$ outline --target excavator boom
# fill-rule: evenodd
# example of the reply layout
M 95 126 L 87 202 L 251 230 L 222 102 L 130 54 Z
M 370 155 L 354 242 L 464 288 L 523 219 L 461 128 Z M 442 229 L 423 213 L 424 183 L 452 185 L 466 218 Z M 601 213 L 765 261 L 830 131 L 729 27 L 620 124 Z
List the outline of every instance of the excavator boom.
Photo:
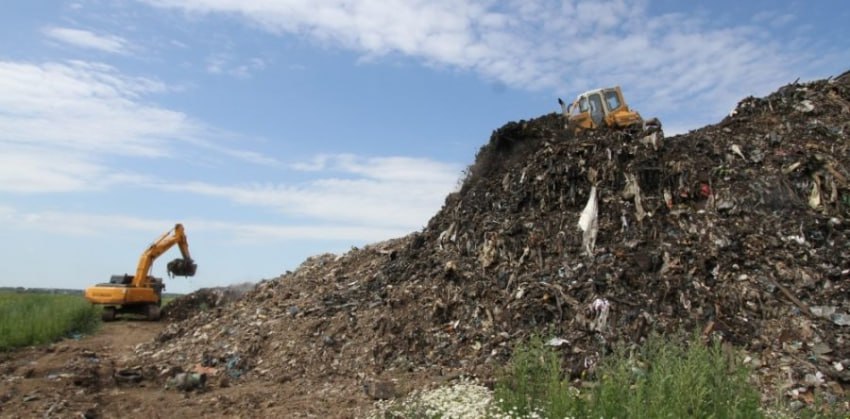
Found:
M 183 225 L 177 223 L 173 229 L 165 233 L 147 248 L 140 257 L 132 285 L 136 287 L 149 286 L 148 280 L 149 276 L 148 274 L 153 263 L 156 259 L 176 244 L 178 245 L 182 255 L 182 259 L 175 259 L 168 264 L 168 271 L 171 275 L 184 276 L 194 276 L 197 266 L 193 261 L 189 252 L 188 244 Z

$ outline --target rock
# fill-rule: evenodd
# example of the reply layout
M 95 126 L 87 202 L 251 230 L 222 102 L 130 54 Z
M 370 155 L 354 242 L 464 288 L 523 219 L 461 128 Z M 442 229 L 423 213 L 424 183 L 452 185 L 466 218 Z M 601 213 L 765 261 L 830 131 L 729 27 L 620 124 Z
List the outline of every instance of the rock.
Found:
M 206 374 L 192 373 L 178 373 L 167 381 L 166 388 L 175 388 L 182 391 L 189 391 L 197 389 L 201 389 L 205 387 L 207 378 Z
M 850 326 L 850 315 L 843 313 L 834 313 L 829 316 L 833 323 L 839 326 Z
M 393 382 L 387 381 L 368 380 L 363 383 L 363 389 L 367 396 L 374 400 L 385 400 L 392 399 L 398 396 L 396 386 Z

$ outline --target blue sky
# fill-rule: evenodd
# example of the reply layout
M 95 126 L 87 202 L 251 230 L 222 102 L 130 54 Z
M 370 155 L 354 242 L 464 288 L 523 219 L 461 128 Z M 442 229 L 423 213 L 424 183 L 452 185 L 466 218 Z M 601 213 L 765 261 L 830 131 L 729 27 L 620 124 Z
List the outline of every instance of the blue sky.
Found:
M 109 275 L 133 271 L 141 250 L 176 222 L 184 223 L 199 270 L 196 278 L 167 280 L 168 292 L 187 292 L 198 288 L 275 277 L 314 254 L 347 250 L 421 229 L 442 204 L 491 132 L 508 121 L 531 118 L 557 110 L 556 98 L 607 85 L 621 85 L 629 102 L 645 116 L 659 116 L 667 133 L 681 133 L 721 119 L 744 96 L 766 94 L 791 81 L 824 78 L 850 69 L 850 9 L 844 1 L 719 1 L 699 3 L 676 1 L 585 1 L 167 0 L 32 2 L 5 2 L 0 8 L 0 249 L 0 286 L 81 288 L 108 279 Z M 178 254 L 175 248 L 154 266 L 153 274 L 165 277 L 165 262 Z

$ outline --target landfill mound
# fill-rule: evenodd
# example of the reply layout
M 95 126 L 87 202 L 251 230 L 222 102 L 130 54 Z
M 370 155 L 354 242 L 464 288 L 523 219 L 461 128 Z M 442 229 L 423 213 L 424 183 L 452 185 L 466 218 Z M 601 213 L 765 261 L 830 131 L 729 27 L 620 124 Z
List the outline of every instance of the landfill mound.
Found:
M 231 302 L 240 298 L 248 291 L 253 288 L 253 284 L 248 283 L 224 287 L 203 288 L 189 294 L 177 297 L 162 308 L 161 314 L 162 318 L 171 321 L 179 321 L 184 320 L 194 315 L 200 311 L 219 308 Z
M 335 376 L 361 380 L 401 372 L 430 371 L 436 374 L 458 371 L 486 376 L 508 359 L 513 345 L 535 331 L 553 338 L 573 379 L 591 371 L 599 357 L 618 344 L 638 344 L 650 334 L 697 330 L 743 348 L 766 390 L 784 389 L 786 395 L 808 401 L 814 389 L 840 398 L 850 382 L 850 241 L 850 78 L 846 74 L 835 79 L 788 85 L 764 98 L 745 98 L 724 121 L 677 137 L 632 139 L 612 130 L 589 131 L 570 139 L 559 114 L 506 124 L 481 148 L 460 190 L 448 196 L 443 207 L 421 232 L 337 255 L 325 254 L 307 259 L 299 268 L 274 280 L 261 282 L 244 297 L 215 311 L 202 311 L 184 321 L 169 324 L 158 340 L 137 349 L 140 362 L 164 369 L 200 365 L 239 380 L 298 381 L 319 388 Z

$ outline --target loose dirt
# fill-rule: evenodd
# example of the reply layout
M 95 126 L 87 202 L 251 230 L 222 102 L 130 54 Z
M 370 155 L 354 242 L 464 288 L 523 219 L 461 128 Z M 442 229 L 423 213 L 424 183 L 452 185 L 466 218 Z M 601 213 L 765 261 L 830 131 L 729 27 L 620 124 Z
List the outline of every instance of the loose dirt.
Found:
M 320 383 L 282 378 L 272 386 L 267 383 L 246 383 L 231 387 L 218 378 L 205 389 L 186 392 L 165 388 L 161 381 L 145 378 L 138 382 L 127 382 L 115 377 L 116 373 L 135 371 L 124 367 L 137 364 L 133 351 L 140 343 L 153 341 L 167 324 L 141 321 L 120 321 L 106 324 L 95 334 L 78 340 L 67 340 L 44 347 L 34 347 L 0 355 L 0 418 L 50 417 L 55 418 L 107 418 L 130 417 L 165 418 L 222 417 L 349 417 L 366 414 L 372 402 L 367 397 L 351 398 L 349 394 L 363 394 L 363 384 L 355 380 L 332 376 Z M 410 375 L 398 377 L 408 383 L 423 382 L 421 377 Z

